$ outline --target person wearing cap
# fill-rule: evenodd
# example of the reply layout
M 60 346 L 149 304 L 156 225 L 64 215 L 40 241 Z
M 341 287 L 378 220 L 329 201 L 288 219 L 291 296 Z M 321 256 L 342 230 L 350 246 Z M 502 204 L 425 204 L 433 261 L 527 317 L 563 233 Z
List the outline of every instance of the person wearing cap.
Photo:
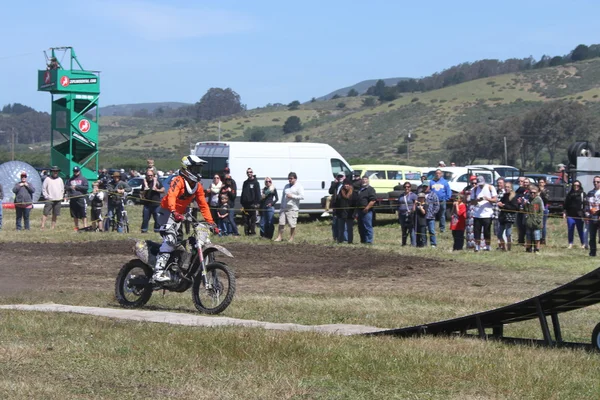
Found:
M 430 189 L 435 193 L 438 199 L 440 206 L 438 211 L 435 217 L 439 219 L 439 223 L 440 233 L 443 233 L 445 231 L 446 219 L 446 206 L 447 202 L 452 198 L 452 191 L 447 180 L 443 178 L 443 173 L 441 169 L 437 169 L 435 172 L 435 175 L 429 184 Z
M 330 212 L 331 204 L 335 203 L 335 195 L 340 191 L 343 186 L 343 182 L 346 177 L 343 171 L 339 171 L 336 176 L 335 180 L 331 182 L 329 190 L 329 196 L 326 197 L 325 204 L 325 211 L 321 215 L 321 217 L 326 217 L 330 216 Z M 332 226 L 334 241 L 336 237 L 336 231 L 334 226 L 335 224 L 335 215 L 334 218 L 334 222 Z
M 256 234 L 256 225 L 257 213 L 261 198 L 261 191 L 260 184 L 253 172 L 252 168 L 248 168 L 246 172 L 248 177 L 243 184 L 241 196 L 241 204 L 244 209 L 244 227 L 245 235 L 250 236 Z
M 30 230 L 30 212 L 33 207 L 33 202 L 32 195 L 35 191 L 35 189 L 27 180 L 27 173 L 23 170 L 20 174 L 20 181 L 16 183 L 12 190 L 15 195 L 16 225 L 16 229 L 19 231 L 23 229 L 21 220 L 23 220 L 25 230 Z
M 67 181 L 65 187 L 65 202 L 68 198 L 70 205 L 70 210 L 71 216 L 74 220 L 75 231 L 79 229 L 79 221 L 81 220 L 83 225 L 82 228 L 87 227 L 87 195 L 89 188 L 87 179 L 82 175 L 79 167 L 75 166 L 73 169 L 73 174 Z
M 121 174 L 118 170 L 112 173 L 112 181 L 108 183 L 107 187 L 108 199 L 107 216 L 105 224 L 111 219 L 115 217 L 117 221 L 117 233 L 123 233 L 122 219 L 124 207 L 124 201 L 126 194 L 131 191 L 131 187 L 125 182 L 121 180 Z M 107 230 L 107 226 L 105 226 L 105 230 Z
M 360 174 L 361 173 L 357 171 L 353 171 L 352 174 L 352 183 L 354 191 L 357 192 L 359 191 L 361 186 L 362 186 L 362 180 Z
M 44 179 L 42 186 L 42 193 L 45 203 L 41 223 L 41 229 L 45 229 L 45 224 L 48 216 L 52 213 L 51 228 L 55 230 L 57 218 L 60 214 L 61 204 L 64 194 L 64 182 L 59 176 L 60 169 L 56 166 L 52 166 L 50 170 L 50 176 Z
M 439 161 L 438 166 L 439 167 L 446 167 L 446 165 L 444 161 Z
M 343 171 L 339 171 L 336 176 L 336 179 L 331 182 L 329 190 L 329 196 L 326 197 L 325 202 L 325 212 L 320 217 L 326 217 L 330 216 L 330 212 L 332 204 L 335 205 L 335 196 L 339 193 L 343 186 L 343 183 L 346 177 Z M 336 241 L 338 236 L 337 231 L 337 218 L 335 213 L 333 213 L 332 224 L 332 236 L 334 241 Z M 347 241 L 347 235 L 346 238 Z
M 361 243 L 372 244 L 374 239 L 373 223 L 374 207 L 376 203 L 376 191 L 369 183 L 369 179 L 366 175 L 362 177 L 362 184 L 360 189 L 358 192 L 358 205 L 357 209 L 358 219 L 358 227 Z
M 493 209 L 493 205 L 497 200 L 497 192 L 494 186 L 486 183 L 484 176 L 477 176 L 477 186 L 471 190 L 471 204 L 475 207 L 473 208 L 474 230 L 474 236 L 476 240 L 475 247 L 475 252 L 481 250 L 490 251 L 491 230 L 491 224 L 494 211 Z M 479 239 L 483 232 L 486 247 L 480 248 Z

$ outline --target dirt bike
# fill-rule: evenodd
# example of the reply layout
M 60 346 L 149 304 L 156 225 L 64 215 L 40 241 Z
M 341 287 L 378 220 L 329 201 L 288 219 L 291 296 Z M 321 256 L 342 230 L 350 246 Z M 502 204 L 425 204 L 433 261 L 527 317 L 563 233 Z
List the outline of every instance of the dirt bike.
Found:
M 183 292 L 192 287 L 192 298 L 195 306 L 198 311 L 209 314 L 219 314 L 227 308 L 233 299 L 236 288 L 236 282 L 234 274 L 225 263 L 215 260 L 215 253 L 219 252 L 229 257 L 234 257 L 227 249 L 210 241 L 210 235 L 214 230 L 209 224 L 195 220 L 189 212 L 185 217 L 191 224 L 192 230 L 188 238 L 182 241 L 176 250 L 171 253 L 165 269 L 171 277 L 171 281 L 161 282 L 153 282 L 152 277 L 157 256 L 161 244 L 147 240 L 137 240 L 134 247 L 134 252 L 137 257 L 122 266 L 117 276 L 115 287 L 115 295 L 118 302 L 125 308 L 138 308 L 146 304 L 155 290 L 166 290 L 176 292 Z

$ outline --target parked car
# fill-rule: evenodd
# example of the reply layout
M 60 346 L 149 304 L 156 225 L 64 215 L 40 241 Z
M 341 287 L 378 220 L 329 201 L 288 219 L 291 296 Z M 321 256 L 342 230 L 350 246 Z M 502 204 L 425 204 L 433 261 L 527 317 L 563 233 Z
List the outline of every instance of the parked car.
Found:
M 395 207 L 392 207 L 392 202 L 389 197 L 389 193 L 394 191 L 395 187 L 402 184 L 407 181 L 411 183 L 415 188 L 421 183 L 420 178 L 423 170 L 419 167 L 399 165 L 375 164 L 362 164 L 360 165 L 354 165 L 350 166 L 353 172 L 358 172 L 361 177 L 368 176 L 371 186 L 375 189 L 377 197 L 377 203 L 376 207 L 377 212 L 395 212 Z
M 560 183 L 560 177 L 556 175 L 548 174 L 525 174 L 524 176 L 532 180 L 532 183 L 537 183 L 539 178 L 545 178 L 547 183 L 549 184 L 553 184 Z
M 140 204 L 141 201 L 140 194 L 144 177 L 137 177 L 131 179 L 126 183 L 130 186 L 132 190 L 127 196 L 125 201 L 127 205 L 131 205 Z

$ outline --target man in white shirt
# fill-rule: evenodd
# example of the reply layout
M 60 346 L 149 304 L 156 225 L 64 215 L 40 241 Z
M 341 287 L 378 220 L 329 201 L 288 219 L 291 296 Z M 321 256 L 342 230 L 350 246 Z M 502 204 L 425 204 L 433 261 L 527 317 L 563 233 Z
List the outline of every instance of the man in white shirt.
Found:
M 42 186 L 42 195 L 44 196 L 45 202 L 41 223 L 41 229 L 45 229 L 46 220 L 49 215 L 52 214 L 51 225 L 51 229 L 55 229 L 58 215 L 60 215 L 61 205 L 64 195 L 64 182 L 59 176 L 60 169 L 56 166 L 52 166 L 50 170 L 52 174 L 44 180 Z
M 475 251 L 476 252 L 480 251 L 479 239 L 483 230 L 485 242 L 483 250 L 490 251 L 491 228 L 492 218 L 494 213 L 493 204 L 497 202 L 497 191 L 492 185 L 486 184 L 484 176 L 478 176 L 477 181 L 477 185 L 471 192 L 471 203 L 474 207 L 473 211 L 474 223 L 474 236 L 476 240 Z
M 280 211 L 278 237 L 273 241 L 281 241 L 283 232 L 286 224 L 290 225 L 290 237 L 289 241 L 292 242 L 294 238 L 298 215 L 300 200 L 304 200 L 304 189 L 297 181 L 297 174 L 291 171 L 288 175 L 288 179 L 289 183 L 284 187 Z

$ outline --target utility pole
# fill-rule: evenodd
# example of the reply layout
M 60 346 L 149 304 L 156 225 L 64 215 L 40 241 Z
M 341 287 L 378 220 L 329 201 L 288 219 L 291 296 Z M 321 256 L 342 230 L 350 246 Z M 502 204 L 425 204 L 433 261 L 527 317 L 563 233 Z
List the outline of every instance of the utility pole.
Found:
M 411 135 L 411 131 L 409 131 L 407 137 L 408 138 L 407 143 L 407 160 L 411 159 L 410 158 L 410 151 Z
M 13 127 L 12 130 L 12 135 L 11 152 L 12 161 L 16 160 L 15 159 L 15 132 Z
M 506 137 L 505 135 L 503 139 L 504 141 L 504 145 L 505 161 L 505 165 L 508 165 L 507 148 L 507 142 Z

